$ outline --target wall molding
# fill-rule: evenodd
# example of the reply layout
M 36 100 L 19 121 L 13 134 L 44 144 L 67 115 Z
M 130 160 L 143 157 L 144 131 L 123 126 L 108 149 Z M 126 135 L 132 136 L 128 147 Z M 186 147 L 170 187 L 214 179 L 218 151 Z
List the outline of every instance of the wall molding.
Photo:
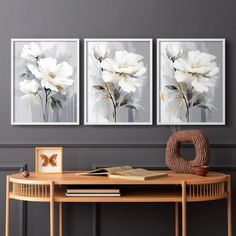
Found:
M 33 148 L 37 146 L 62 146 L 66 148 L 166 148 L 166 144 L 162 143 L 134 143 L 126 144 L 120 143 L 116 144 L 112 143 L 76 143 L 72 144 L 64 143 L 60 143 L 54 144 L 56 143 L 47 144 L 43 143 L 39 144 L 25 144 L 21 143 L 23 144 L 0 144 L 0 148 Z M 231 143 L 233 144 L 210 144 L 210 147 L 215 149 L 222 148 L 230 148 L 235 149 L 236 147 L 236 143 Z M 192 144 L 183 144 L 182 146 L 185 148 L 192 148 Z
M 19 201 L 19 236 L 27 236 L 27 202 L 23 201 Z M 14 164 L 2 163 L 4 164 L 0 164 L 0 172 L 4 172 L 21 171 L 27 170 L 27 164 L 23 164 L 19 163 Z

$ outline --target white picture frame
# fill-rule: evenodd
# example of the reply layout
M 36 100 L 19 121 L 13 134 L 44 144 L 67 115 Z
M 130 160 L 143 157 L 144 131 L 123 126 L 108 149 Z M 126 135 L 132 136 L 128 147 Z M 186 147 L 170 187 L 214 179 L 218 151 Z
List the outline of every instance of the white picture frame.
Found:
M 26 126 L 30 125 L 41 125 L 45 126 L 50 125 L 80 125 L 80 113 L 79 115 L 80 106 L 79 102 L 80 96 L 80 58 L 79 54 L 80 50 L 80 40 L 77 38 L 12 38 L 11 41 L 11 125 L 22 125 Z M 19 48 L 16 49 L 16 44 L 23 45 L 30 45 L 32 42 L 45 48 L 45 52 L 47 56 L 57 60 L 58 63 L 57 66 L 60 67 L 62 63 L 66 63 L 73 67 L 73 74 L 67 78 L 73 79 L 73 99 L 70 95 L 71 104 L 68 103 L 67 111 L 72 107 L 68 114 L 64 114 L 64 118 L 60 121 L 48 118 L 48 122 L 40 118 L 40 121 L 31 121 L 27 116 L 27 121 L 25 121 L 24 117 L 18 119 L 16 113 L 16 84 L 15 86 L 16 78 L 16 71 L 15 64 L 16 66 L 17 54 L 19 59 L 20 52 L 16 52 Z M 58 53 L 59 57 L 58 58 L 54 58 L 50 55 L 50 51 L 45 45 L 46 42 L 50 47 L 54 54 Z M 63 61 L 62 59 L 63 57 L 68 59 L 68 61 Z M 73 65 L 68 64 L 69 61 L 73 61 Z M 69 86 L 67 88 L 64 84 L 64 89 L 67 90 Z M 26 63 L 30 63 L 27 60 L 26 58 Z M 56 104 L 59 105 L 60 101 Z M 55 45 L 53 49 L 53 44 Z M 67 116 L 70 118 L 65 118 Z M 57 49 L 54 48 L 57 46 Z M 39 49 L 42 51 L 42 48 Z M 67 93 L 68 96 L 68 90 Z
M 157 88 L 156 86 L 157 92 L 157 125 L 226 125 L 225 100 L 225 38 L 158 38 L 156 42 L 157 42 Z M 222 86 L 214 93 L 220 92 L 221 99 L 220 103 L 220 110 L 218 114 L 219 119 L 217 120 L 192 121 L 186 122 L 188 121 L 174 120 L 172 122 L 169 116 L 167 122 L 165 116 L 161 117 L 162 115 L 162 107 L 161 103 L 163 99 L 163 94 L 160 93 L 162 88 L 163 88 L 161 84 L 163 78 L 161 73 L 163 69 L 163 52 L 161 52 L 162 48 L 162 43 L 166 48 L 168 43 L 180 43 L 180 45 L 184 45 L 184 47 L 189 48 L 188 52 L 182 48 L 183 51 L 181 53 L 185 59 L 188 55 L 189 50 L 190 52 L 191 45 L 195 43 L 194 50 L 200 50 L 199 46 L 208 50 L 204 53 L 213 54 L 212 51 L 216 52 L 221 56 L 211 61 L 216 61 L 217 66 L 219 69 L 219 74 L 215 75 L 217 80 L 218 86 Z M 217 47 L 217 44 L 219 48 L 212 49 L 213 47 Z M 215 45 L 209 48 L 207 48 L 211 45 Z M 196 118 L 198 113 L 195 112 Z M 214 103 L 211 105 L 215 105 Z
M 110 125 L 153 125 L 153 39 L 147 38 L 92 38 L 84 39 L 84 124 L 87 125 L 103 125 L 101 126 Z M 118 121 L 114 122 L 114 121 L 105 122 L 91 121 L 88 114 L 88 106 L 90 106 L 88 99 L 89 95 L 88 90 L 89 77 L 88 66 L 88 62 L 89 58 L 88 54 L 89 44 L 99 43 L 103 43 L 106 42 L 112 46 L 116 43 L 120 45 L 121 50 L 128 50 L 122 43 L 128 45 L 133 44 L 144 43 L 146 48 L 146 52 L 150 55 L 145 59 L 149 62 L 147 75 L 148 79 L 148 84 L 149 89 L 147 98 L 148 100 L 149 111 L 147 111 L 148 116 L 148 120 L 135 122 L 123 121 Z M 114 47 L 111 51 L 113 50 L 114 55 Z

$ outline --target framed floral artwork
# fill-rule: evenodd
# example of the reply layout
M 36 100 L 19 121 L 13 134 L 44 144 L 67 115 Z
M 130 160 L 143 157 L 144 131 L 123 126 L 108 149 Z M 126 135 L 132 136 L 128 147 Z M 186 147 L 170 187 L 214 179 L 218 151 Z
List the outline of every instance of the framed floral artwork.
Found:
M 62 173 L 63 169 L 63 148 L 61 147 L 36 147 L 35 150 L 35 173 L 40 174 L 50 174 L 54 173 L 54 174 L 58 173 Z
M 11 92 L 12 102 L 11 106 L 12 111 L 11 120 L 12 125 L 79 125 L 79 39 L 11 39 Z
M 225 125 L 225 39 L 157 39 L 157 124 L 162 125 Z
M 84 123 L 87 125 L 152 125 L 152 39 L 85 39 L 85 65 L 84 72 L 85 70 L 84 98 L 85 116 Z

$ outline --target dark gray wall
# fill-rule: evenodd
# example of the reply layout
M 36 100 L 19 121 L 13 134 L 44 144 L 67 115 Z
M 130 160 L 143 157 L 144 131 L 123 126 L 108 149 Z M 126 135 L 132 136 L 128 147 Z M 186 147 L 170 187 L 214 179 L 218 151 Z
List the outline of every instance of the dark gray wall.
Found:
M 165 143 L 170 133 L 170 127 L 84 127 L 14 127 L 10 125 L 10 38 L 29 38 L 78 37 L 82 39 L 88 37 L 148 37 L 152 38 L 163 37 L 213 37 L 227 38 L 226 78 L 227 86 L 226 96 L 227 102 L 227 126 L 202 127 L 207 133 L 212 144 L 222 144 L 213 146 L 212 153 L 212 165 L 219 167 L 224 171 L 229 167 L 236 167 L 235 153 L 236 149 L 236 126 L 235 122 L 236 88 L 236 68 L 233 63 L 236 53 L 235 9 L 236 5 L 233 0 L 177 0 L 102 0 L 98 1 L 86 0 L 0 0 L 0 6 L 0 127 L 0 165 L 11 166 L 17 164 L 28 164 L 30 169 L 34 170 L 34 144 L 65 144 L 64 164 L 66 169 L 77 169 L 92 168 L 92 164 L 131 164 L 135 166 L 164 166 L 164 159 L 165 151 L 163 146 L 155 145 Z M 169 204 L 102 204 L 100 213 L 101 219 L 100 230 L 101 236 L 133 236 L 151 235 L 169 236 L 174 234 L 173 206 Z M 189 206 L 188 210 L 189 226 L 189 236 L 226 236 L 225 201 L 218 203 L 200 204 Z M 77 235 L 88 236 L 92 235 L 92 204 L 67 204 L 65 208 L 65 235 Z M 48 226 L 48 206 L 39 204 L 35 205 L 30 204 L 28 210 L 28 235 L 32 236 L 49 235 Z M 13 171 L 1 171 L 0 176 L 0 236 L 4 235 L 4 189 L 5 175 Z M 19 219 L 18 206 L 15 202 L 11 209 L 14 214 L 12 228 L 12 235 L 17 236 Z M 81 65 L 81 87 L 83 89 L 83 59 Z M 236 179 L 234 170 L 228 169 L 233 176 L 233 184 Z M 190 156 L 194 155 L 191 149 L 187 149 L 186 154 Z M 156 84 L 155 79 L 156 72 L 154 68 L 154 88 Z M 83 104 L 81 99 L 81 115 L 83 113 Z M 106 147 L 95 144 L 110 144 Z M 154 64 L 156 54 L 154 50 Z M 154 98 L 154 109 L 156 104 Z M 117 146 L 111 144 L 122 144 Z M 132 144 L 143 144 L 141 146 Z

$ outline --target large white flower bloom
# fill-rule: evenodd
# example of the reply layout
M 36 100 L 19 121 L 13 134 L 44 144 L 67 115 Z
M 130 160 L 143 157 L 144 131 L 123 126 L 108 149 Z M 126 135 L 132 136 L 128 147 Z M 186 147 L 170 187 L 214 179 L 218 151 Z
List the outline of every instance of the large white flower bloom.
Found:
M 19 89 L 25 94 L 20 98 L 22 99 L 26 101 L 27 101 L 31 102 L 35 104 L 39 104 L 40 102 L 39 97 L 37 93 L 39 89 L 39 84 L 34 80 L 24 80 L 19 83 Z
M 66 93 L 66 89 L 67 87 L 72 85 L 73 84 L 73 80 L 68 78 L 73 74 L 73 68 L 67 62 L 63 62 L 59 64 L 57 64 L 57 60 L 50 57 L 46 58 L 44 58 L 39 60 L 37 63 L 38 66 L 30 64 L 28 64 L 28 68 L 37 79 L 41 80 L 41 84 L 43 88 L 50 89 L 53 91 L 60 92 L 65 95 Z
M 41 51 L 39 47 L 36 43 L 33 42 L 27 45 L 24 45 L 22 50 L 21 57 L 26 59 L 29 60 L 35 60 L 37 56 L 38 57 L 41 53 Z
M 173 61 L 179 58 L 183 52 L 183 50 L 180 44 L 181 43 L 171 43 L 167 45 L 166 48 L 166 54 L 168 58 L 172 61 Z
M 108 57 L 110 54 L 110 49 L 108 45 L 109 44 L 105 42 L 101 42 L 96 44 L 95 45 L 93 49 L 94 55 L 97 60 L 101 61 Z
M 103 69 L 102 76 L 104 81 L 107 82 L 116 82 L 121 87 L 123 91 L 128 92 L 134 92 L 136 91 L 136 87 L 140 87 L 142 84 L 142 80 L 141 82 L 140 77 L 144 75 L 146 72 L 146 66 L 145 68 L 143 61 L 142 63 L 143 57 L 143 56 L 136 54 L 127 52 L 126 50 L 122 51 L 116 51 L 114 60 L 109 58 L 104 59 L 101 64 L 102 71 Z
M 219 72 L 219 68 L 214 60 L 217 58 L 213 55 L 205 53 L 201 53 L 198 49 L 194 51 L 189 51 L 187 60 L 179 58 L 174 63 L 174 68 L 176 69 L 175 73 L 175 77 L 178 82 L 185 82 L 189 83 L 193 86 L 195 90 L 201 93 L 206 92 L 208 92 L 209 88 L 209 87 L 213 87 L 215 84 L 215 78 L 211 78 L 214 76 Z

